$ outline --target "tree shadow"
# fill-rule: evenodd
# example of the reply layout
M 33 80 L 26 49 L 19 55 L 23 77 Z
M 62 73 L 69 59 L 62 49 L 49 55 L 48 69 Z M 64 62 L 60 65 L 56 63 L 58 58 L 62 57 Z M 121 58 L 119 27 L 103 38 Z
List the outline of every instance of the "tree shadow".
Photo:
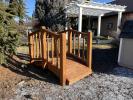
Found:
M 48 70 L 41 68 L 38 67 L 33 65 L 27 64 L 26 66 L 22 66 L 25 64 L 21 62 L 22 61 L 17 60 L 22 58 L 24 61 L 26 57 L 26 61 L 28 57 L 29 59 L 29 56 L 25 54 L 23 55 L 24 54 L 19 54 L 16 56 L 12 57 L 8 56 L 7 61 L 7 63 L 2 65 L 4 66 L 3 67 L 7 68 L 13 72 L 14 72 L 21 75 L 31 78 L 41 81 L 43 81 L 55 84 L 59 84 L 59 80 L 53 73 Z M 18 58 L 19 56 L 20 58 Z
M 92 59 L 93 63 L 92 61 L 93 68 L 93 71 L 98 72 L 109 72 L 114 69 L 117 65 L 118 48 L 113 48 L 109 49 L 93 49 Z
M 30 56 L 27 54 L 19 53 L 18 52 L 16 56 L 20 59 L 23 60 L 24 60 L 29 62 L 30 60 Z
M 129 68 L 124 68 L 118 65 L 117 62 L 118 52 L 118 48 L 113 48 L 109 49 L 93 49 L 92 64 L 92 69 L 94 73 L 102 73 L 116 75 L 116 76 L 129 77 L 133 78 L 133 70 L 127 69 Z M 30 59 L 29 55 L 20 53 L 19 53 L 13 57 L 8 56 L 7 61 L 7 63 L 2 66 L 6 68 L 7 68 L 13 72 L 14 72 L 21 75 L 31 78 L 36 79 L 40 81 L 43 81 L 55 84 L 59 84 L 59 80 L 53 73 L 48 70 L 44 69 L 34 65 L 27 64 L 27 67 L 21 66 L 25 64 L 21 61 L 21 60 L 25 60 L 29 61 Z M 18 60 L 19 58 L 20 60 Z
M 116 48 L 112 48 L 110 49 L 93 49 L 93 53 L 92 60 L 93 58 L 92 62 L 93 60 L 92 64 L 92 68 L 93 72 L 100 73 L 110 74 L 118 76 L 126 77 L 130 77 L 133 78 L 133 70 L 126 68 L 123 67 L 118 65 L 117 61 L 118 57 L 118 50 L 120 49 Z

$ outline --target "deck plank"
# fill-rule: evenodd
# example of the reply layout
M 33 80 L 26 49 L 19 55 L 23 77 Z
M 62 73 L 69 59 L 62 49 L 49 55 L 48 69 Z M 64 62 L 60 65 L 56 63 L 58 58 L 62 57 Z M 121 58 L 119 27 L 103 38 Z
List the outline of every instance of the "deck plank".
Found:
M 66 59 L 66 85 L 69 85 L 74 83 L 84 78 L 85 77 L 90 75 L 91 74 L 92 74 L 91 68 L 90 68 L 83 64 L 77 61 L 73 58 L 71 57 L 70 57 Z M 60 77 L 59 75 L 60 73 L 59 74 L 60 70 L 59 72 L 60 66 L 56 67 L 56 65 L 52 65 L 52 61 L 51 60 L 53 59 L 50 59 L 51 63 L 48 63 L 48 67 L 47 68 L 51 71 L 58 77 Z M 40 62 L 42 61 L 38 62 L 35 64 L 39 66 L 45 66 L 43 65 L 45 64 Z M 56 59 L 55 57 L 54 59 Z
M 76 60 L 71 59 L 67 59 L 66 62 L 67 65 L 66 66 L 67 70 L 66 68 L 66 72 L 67 76 L 66 74 L 67 79 L 66 77 L 67 83 L 65 84 L 69 85 L 74 83 L 80 80 L 80 79 L 84 79 L 83 78 L 90 75 L 91 73 L 92 75 L 92 72 L 90 68 L 85 66 L 86 65 L 84 65 L 80 63 L 75 61 Z

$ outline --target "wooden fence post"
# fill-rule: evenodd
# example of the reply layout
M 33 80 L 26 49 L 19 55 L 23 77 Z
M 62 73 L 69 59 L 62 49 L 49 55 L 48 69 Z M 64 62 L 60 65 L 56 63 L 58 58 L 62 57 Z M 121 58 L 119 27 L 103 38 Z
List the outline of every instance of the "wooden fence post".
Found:
M 71 54 L 72 52 L 72 32 L 73 31 L 69 30 L 68 35 L 68 53 Z
M 89 32 L 87 38 L 87 65 L 91 70 L 92 64 L 92 32 Z
M 61 85 L 65 85 L 66 83 L 66 35 L 67 34 L 63 33 L 62 32 L 61 36 L 60 40 L 61 38 L 60 43 L 60 81 Z

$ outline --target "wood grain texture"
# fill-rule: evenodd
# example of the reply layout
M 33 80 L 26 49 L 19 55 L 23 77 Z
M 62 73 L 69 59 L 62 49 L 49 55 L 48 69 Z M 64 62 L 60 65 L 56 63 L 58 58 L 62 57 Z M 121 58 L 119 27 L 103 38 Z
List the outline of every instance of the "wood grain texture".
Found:
M 92 32 L 90 32 L 88 33 L 87 42 L 87 66 L 90 67 L 91 70 L 92 62 Z
M 35 62 L 30 62 L 37 66 L 49 69 L 51 71 L 60 79 L 60 83 L 62 86 L 68 84 L 68 85 L 72 84 L 85 77 L 91 74 L 92 72 L 91 65 L 92 67 L 92 33 L 88 33 L 88 34 L 81 32 L 76 31 L 71 29 L 69 30 L 64 31 L 61 33 L 60 31 L 60 35 L 57 33 L 55 33 L 43 28 L 43 29 L 34 33 L 29 34 L 28 39 L 29 37 L 29 43 L 31 44 L 29 47 L 29 52 L 32 61 L 35 60 L 33 61 Z M 85 60 L 85 47 L 86 49 L 85 40 L 87 37 L 87 60 Z M 66 52 L 66 46 L 67 48 L 66 39 L 66 34 L 68 31 L 68 55 Z M 79 35 L 81 34 L 83 38 L 83 42 L 81 45 L 80 41 L 80 39 Z M 78 45 L 76 45 L 76 38 L 78 35 Z M 81 48 L 83 52 L 81 52 L 82 54 L 82 58 L 80 52 Z M 78 49 L 78 53 L 77 51 Z
M 65 85 L 66 83 L 66 34 L 64 33 L 61 34 L 60 43 L 60 48 L 61 46 L 60 51 L 60 83 L 61 85 Z

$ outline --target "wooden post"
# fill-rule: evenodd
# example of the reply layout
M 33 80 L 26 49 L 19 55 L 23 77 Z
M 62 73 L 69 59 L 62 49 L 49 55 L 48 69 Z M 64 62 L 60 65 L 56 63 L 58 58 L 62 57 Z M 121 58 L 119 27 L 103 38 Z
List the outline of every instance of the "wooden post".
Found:
M 60 43 L 60 81 L 61 85 L 65 85 L 66 83 L 66 35 L 67 34 L 63 33 L 62 32 L 61 36 L 60 40 L 61 38 Z
M 54 56 L 57 56 L 57 49 L 58 51 L 57 44 L 57 40 L 59 39 L 55 38 L 54 39 Z M 57 34 L 57 33 L 56 32 L 56 34 Z
M 32 64 L 32 61 L 34 57 L 34 41 L 33 36 L 30 36 L 30 53 L 31 57 L 30 61 Z
M 47 48 L 46 46 L 47 50 L 47 62 L 49 62 L 49 35 L 47 35 Z
M 78 57 L 80 57 L 80 37 L 81 35 L 79 33 L 78 38 Z
M 92 65 L 92 32 L 89 32 L 87 38 L 87 65 L 90 69 Z
M 71 54 L 72 52 L 72 33 L 71 29 L 68 33 L 68 53 Z
M 41 38 L 42 46 L 42 56 L 43 60 L 46 59 L 47 59 L 47 55 L 46 42 L 46 32 L 42 31 L 43 32 L 42 35 L 42 40 Z
M 51 39 L 52 37 L 51 42 L 51 47 L 52 59 L 52 64 L 54 64 L 54 37 L 52 35 Z
M 85 60 L 85 37 L 83 35 L 83 46 L 82 55 L 82 59 Z
M 73 53 L 75 56 L 75 33 L 72 35 L 74 35 L 73 38 Z

